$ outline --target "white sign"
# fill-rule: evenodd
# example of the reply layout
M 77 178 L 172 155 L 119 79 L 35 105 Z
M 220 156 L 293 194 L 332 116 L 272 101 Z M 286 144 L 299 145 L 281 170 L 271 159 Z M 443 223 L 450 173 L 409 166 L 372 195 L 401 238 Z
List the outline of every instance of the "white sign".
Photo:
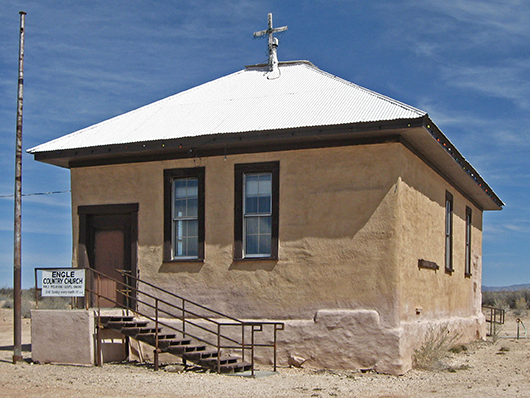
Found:
M 63 269 L 61 270 L 42 270 L 42 279 L 41 283 L 42 289 L 41 293 L 43 297 L 48 296 L 71 297 L 85 297 L 85 269 Z

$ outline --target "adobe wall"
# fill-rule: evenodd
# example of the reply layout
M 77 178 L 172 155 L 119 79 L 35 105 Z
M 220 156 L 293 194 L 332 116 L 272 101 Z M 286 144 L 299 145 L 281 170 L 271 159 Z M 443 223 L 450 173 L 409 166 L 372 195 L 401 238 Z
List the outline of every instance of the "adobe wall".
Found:
M 139 203 L 138 266 L 140 277 L 166 289 L 240 319 L 270 319 L 287 321 L 285 333 L 280 331 L 282 358 L 291 353 L 305 356 L 313 366 L 336 368 L 373 368 L 386 373 L 401 374 L 410 368 L 413 351 L 432 327 L 448 324 L 470 339 L 483 336 L 485 331 L 480 311 L 481 245 L 482 213 L 400 143 L 300 150 L 258 154 L 173 160 L 71 169 L 72 185 L 74 264 L 77 264 L 78 206 L 124 203 Z M 279 260 L 233 261 L 234 199 L 234 163 L 280 161 L 280 237 Z M 163 169 L 205 166 L 205 259 L 203 263 L 163 263 Z M 444 273 L 444 209 L 446 188 L 454 195 L 454 274 Z M 463 265 L 463 240 L 466 204 L 473 209 L 473 276 L 465 279 Z M 441 269 L 436 271 L 417 268 L 419 258 L 437 262 Z
M 401 342 L 401 350 L 406 367 L 411 367 L 411 358 L 415 351 L 430 334 L 443 331 L 457 337 L 454 342 L 468 342 L 486 337 L 486 326 L 481 307 L 482 247 L 482 211 L 430 168 L 422 167 L 423 162 L 407 149 L 401 148 L 399 152 L 402 168 L 402 175 L 397 185 L 399 194 L 398 205 L 400 217 L 397 226 L 400 251 L 398 258 L 400 278 L 399 303 L 400 318 L 404 336 Z M 445 206 L 446 190 L 453 194 L 453 273 L 445 272 Z M 471 258 L 471 276 L 465 276 L 465 252 L 466 206 L 472 209 Z M 438 270 L 418 268 L 418 259 L 434 262 L 439 266 Z
M 482 239 L 482 211 L 431 169 L 421 166 L 423 162 L 403 147 L 401 151 L 402 176 L 398 184 L 399 198 L 398 203 L 400 218 L 398 222 L 399 255 L 400 285 L 400 320 L 405 321 L 422 321 L 447 317 L 472 317 L 481 314 Z M 445 199 L 447 190 L 453 195 L 453 273 L 445 272 Z M 471 266 L 471 276 L 465 276 L 465 252 L 466 206 L 472 209 Z M 435 262 L 440 268 L 436 270 L 418 268 L 418 259 Z
M 395 239 L 396 199 L 395 184 L 399 167 L 393 154 L 400 143 L 362 146 L 302 150 L 257 154 L 189 159 L 72 169 L 72 190 L 74 243 L 78 241 L 77 206 L 139 202 L 138 267 L 141 278 L 232 315 L 243 318 L 312 319 L 317 310 L 324 308 L 377 309 L 384 324 L 394 325 L 398 322 L 395 311 L 398 276 L 395 267 Z M 278 261 L 233 261 L 234 199 L 234 164 L 280 160 L 280 245 Z M 205 263 L 164 263 L 162 255 L 163 235 L 163 169 L 196 166 L 205 166 L 206 215 Z

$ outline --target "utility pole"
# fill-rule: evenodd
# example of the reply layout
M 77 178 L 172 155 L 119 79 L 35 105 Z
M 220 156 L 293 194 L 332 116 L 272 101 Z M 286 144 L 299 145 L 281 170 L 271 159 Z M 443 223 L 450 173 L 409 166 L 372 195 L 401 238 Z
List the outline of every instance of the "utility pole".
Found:
M 21 333 L 21 321 L 22 317 L 21 310 L 21 210 L 22 188 L 22 148 L 23 94 L 23 81 L 24 73 L 23 69 L 24 59 L 25 17 L 26 13 L 20 10 L 20 30 L 19 53 L 18 93 L 17 100 L 16 151 L 15 182 L 15 200 L 14 233 L 14 347 L 13 364 L 23 360 L 22 354 Z

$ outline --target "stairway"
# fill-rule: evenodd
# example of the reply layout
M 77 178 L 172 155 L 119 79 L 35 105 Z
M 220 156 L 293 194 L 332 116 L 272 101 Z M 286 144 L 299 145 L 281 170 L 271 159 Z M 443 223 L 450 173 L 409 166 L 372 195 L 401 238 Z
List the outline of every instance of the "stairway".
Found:
M 169 353 L 181 357 L 183 360 L 191 362 L 201 367 L 215 372 L 224 373 L 231 373 L 242 372 L 251 370 L 252 364 L 244 362 L 240 358 L 226 355 L 218 358 L 218 350 L 214 347 L 199 343 L 190 338 L 183 338 L 179 337 L 175 334 L 161 334 L 161 327 L 158 330 L 158 345 L 159 351 Z M 103 328 L 113 329 L 124 335 L 147 344 L 156 348 L 156 338 L 157 330 L 149 325 L 148 321 L 140 321 L 131 316 L 100 316 L 100 323 Z

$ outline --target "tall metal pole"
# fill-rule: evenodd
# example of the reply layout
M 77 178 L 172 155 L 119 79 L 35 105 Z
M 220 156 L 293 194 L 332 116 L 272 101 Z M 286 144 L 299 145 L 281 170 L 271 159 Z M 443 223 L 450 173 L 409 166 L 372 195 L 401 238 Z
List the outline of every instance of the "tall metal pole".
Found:
M 15 181 L 14 242 L 14 347 L 13 364 L 23 360 L 22 354 L 21 335 L 21 321 L 22 317 L 21 310 L 21 210 L 22 188 L 22 148 L 23 94 L 23 80 L 24 74 L 23 70 L 24 58 L 24 40 L 25 34 L 24 30 L 26 13 L 20 10 L 20 30 L 19 53 L 18 95 L 17 102 L 16 152 Z

